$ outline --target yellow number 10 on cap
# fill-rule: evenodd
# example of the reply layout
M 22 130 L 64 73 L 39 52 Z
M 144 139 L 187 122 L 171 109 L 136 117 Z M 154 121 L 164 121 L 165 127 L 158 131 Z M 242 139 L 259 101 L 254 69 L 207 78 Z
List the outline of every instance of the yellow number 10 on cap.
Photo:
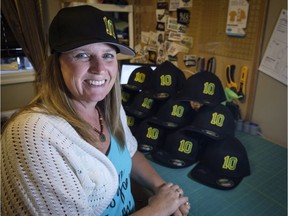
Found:
M 222 127 L 224 123 L 225 117 L 223 114 L 220 114 L 216 112 L 212 114 L 212 118 L 210 122 L 212 125 L 215 125 L 219 127 Z
M 106 33 L 111 36 L 115 38 L 116 40 L 116 37 L 113 24 L 112 20 L 108 19 L 107 19 L 106 15 L 104 18 L 103 16 L 103 20 L 105 24 L 106 28 Z
M 232 171 L 235 170 L 237 165 L 238 159 L 239 158 L 235 157 L 227 155 L 227 156 L 224 157 L 224 162 L 222 166 L 223 169 L 227 169 Z

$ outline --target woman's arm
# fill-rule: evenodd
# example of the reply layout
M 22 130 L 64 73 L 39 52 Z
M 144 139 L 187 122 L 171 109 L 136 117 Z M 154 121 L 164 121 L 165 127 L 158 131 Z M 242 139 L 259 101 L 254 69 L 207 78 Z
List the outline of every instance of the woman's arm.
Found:
M 132 168 L 131 177 L 140 184 L 146 188 L 150 190 L 155 194 L 160 186 L 164 184 L 165 184 L 165 182 L 159 175 L 151 165 L 141 152 L 138 151 L 137 150 L 132 158 Z
M 170 215 L 187 215 L 191 206 L 185 205 L 185 203 L 188 203 L 188 198 L 183 196 L 183 192 L 181 188 L 177 185 L 173 185 L 172 183 L 166 183 L 159 175 L 150 164 L 143 154 L 138 151 L 137 150 L 132 158 L 132 168 L 131 177 L 140 184 L 148 189 L 150 189 L 155 195 L 150 198 L 147 206 L 141 209 L 133 214 L 134 216 L 147 215 L 153 216 L 154 215 L 161 215 L 165 216 Z
M 127 124 L 126 115 L 124 110 L 122 106 L 121 107 L 120 114 L 126 137 L 127 146 L 129 151 L 132 158 L 132 167 L 131 176 L 137 183 L 153 192 L 154 196 L 151 197 L 147 206 L 136 212 L 132 215 L 147 215 L 151 216 L 156 215 L 170 215 L 173 213 L 174 216 L 183 215 L 187 215 L 191 206 L 186 204 L 189 202 L 187 197 L 179 197 L 179 191 L 183 196 L 183 191 L 176 185 L 169 183 L 165 183 L 165 182 L 154 169 L 143 155 L 143 154 L 137 151 L 137 141 L 131 132 Z M 176 199 L 174 199 L 173 196 L 176 192 Z M 168 193 L 172 193 L 172 195 Z

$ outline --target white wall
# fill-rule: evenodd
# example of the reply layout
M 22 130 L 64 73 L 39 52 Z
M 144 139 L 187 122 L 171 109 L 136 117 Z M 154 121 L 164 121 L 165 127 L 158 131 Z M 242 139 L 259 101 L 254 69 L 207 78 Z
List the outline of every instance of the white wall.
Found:
M 259 71 L 257 86 L 254 104 L 252 117 L 252 121 L 258 123 L 261 128 L 263 136 L 267 139 L 273 142 L 282 146 L 287 146 L 287 86 L 283 84 L 269 76 Z M 267 20 L 264 37 L 264 41 L 262 49 L 262 56 L 264 53 L 271 36 L 278 19 L 280 12 L 283 8 L 287 8 L 287 4 L 286 0 L 270 0 L 269 4 Z

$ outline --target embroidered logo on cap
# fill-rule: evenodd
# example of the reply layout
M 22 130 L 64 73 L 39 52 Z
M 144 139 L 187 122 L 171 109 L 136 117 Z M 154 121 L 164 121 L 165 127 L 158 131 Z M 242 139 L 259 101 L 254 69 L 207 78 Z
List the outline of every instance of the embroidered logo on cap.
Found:
M 214 95 L 215 88 L 215 84 L 213 83 L 206 82 L 204 83 L 203 94 L 210 95 Z
M 144 83 L 146 77 L 145 73 L 139 72 L 137 72 L 135 76 L 134 81 L 140 83 Z
M 238 162 L 238 158 L 234 156 L 235 157 L 231 156 L 231 157 L 228 155 L 224 157 L 224 161 L 222 167 L 222 169 L 224 169 L 232 171 L 236 170 L 237 162 Z
M 172 82 L 172 78 L 171 75 L 167 74 L 168 75 L 161 75 L 160 78 L 160 85 L 163 86 L 171 86 Z
M 129 127 L 133 127 L 135 123 L 135 118 L 132 116 L 127 116 L 127 124 Z
M 159 135 L 159 129 L 157 128 L 149 127 L 148 129 L 147 127 L 147 131 L 146 138 L 150 139 L 157 140 Z
M 106 15 L 105 17 L 104 15 L 103 20 L 104 21 L 106 28 L 106 33 L 116 39 L 116 37 L 114 29 L 113 23 L 111 19 L 107 19 Z
M 193 144 L 192 142 L 188 140 L 188 141 L 184 139 L 182 139 L 181 141 L 180 139 L 179 145 L 180 143 L 178 150 L 178 151 L 182 153 L 189 154 L 192 152 Z
M 143 108 L 150 110 L 152 108 L 153 102 L 154 100 L 150 98 L 146 97 L 145 97 L 141 105 Z
M 212 114 L 212 118 L 210 122 L 210 124 L 211 124 L 218 127 L 222 127 L 224 123 L 225 119 L 225 115 L 224 115 L 220 113 L 215 112 L 213 113 Z
M 172 116 L 180 118 L 182 117 L 185 109 L 183 106 L 179 105 L 174 105 L 172 108 L 171 116 Z
M 123 102 L 128 102 L 130 98 L 130 94 L 128 92 L 122 91 L 122 96 L 121 94 L 122 97 L 121 98 Z

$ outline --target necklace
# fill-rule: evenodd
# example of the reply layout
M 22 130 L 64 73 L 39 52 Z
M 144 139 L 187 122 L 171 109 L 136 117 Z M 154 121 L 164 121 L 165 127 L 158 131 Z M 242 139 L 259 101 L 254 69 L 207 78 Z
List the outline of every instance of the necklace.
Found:
M 106 137 L 104 133 L 103 132 L 103 119 L 101 115 L 101 113 L 98 107 L 96 105 L 96 109 L 98 113 L 99 118 L 100 130 L 100 131 L 94 127 L 93 129 L 95 129 L 93 130 L 99 134 L 99 138 L 101 142 L 105 142 L 106 141 Z

